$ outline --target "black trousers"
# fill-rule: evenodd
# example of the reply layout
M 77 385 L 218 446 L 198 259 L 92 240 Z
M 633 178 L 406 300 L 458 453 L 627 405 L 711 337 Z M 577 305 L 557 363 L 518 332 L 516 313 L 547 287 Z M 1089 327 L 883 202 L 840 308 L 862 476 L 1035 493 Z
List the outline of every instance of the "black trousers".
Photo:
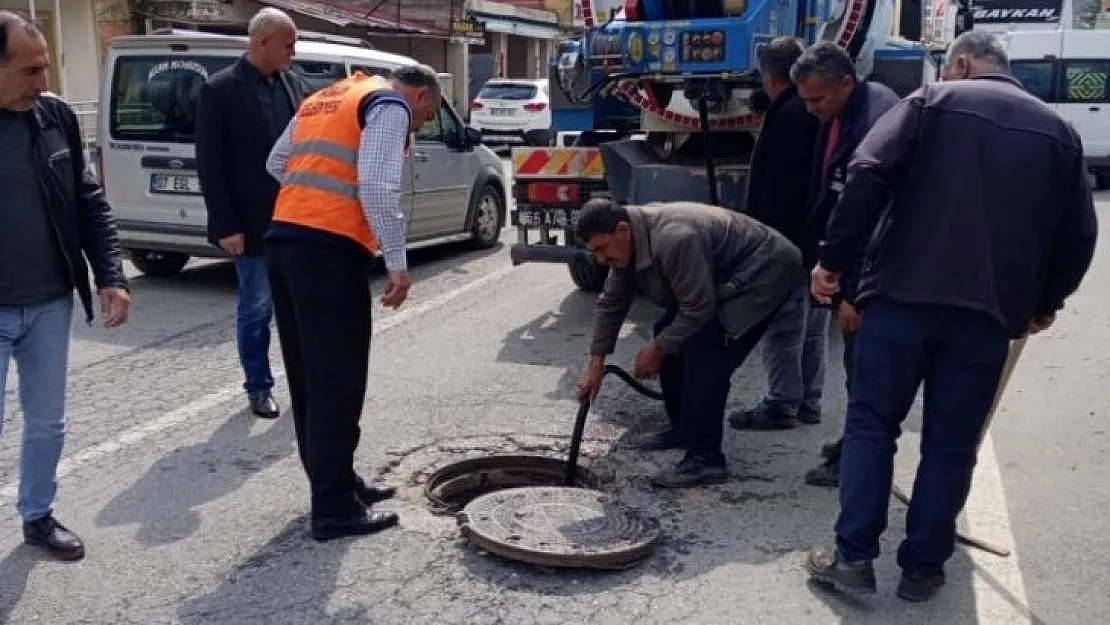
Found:
M 343 247 L 311 242 L 280 242 L 268 246 L 267 257 L 275 316 L 291 398 L 299 454 L 310 483 L 313 518 L 341 516 L 357 512 L 361 505 L 353 498 L 356 481 L 353 460 L 360 436 L 359 423 L 366 392 L 371 335 L 371 300 L 367 256 Z
M 689 454 L 703 456 L 713 461 L 724 462 L 722 447 L 724 415 L 733 373 L 741 366 L 764 334 L 774 315 L 766 317 L 737 339 L 728 340 L 720 323 L 714 318 L 686 340 L 680 353 L 666 356 L 660 374 L 660 387 L 664 397 L 665 410 L 672 425 L 679 433 Z M 676 311 L 668 311 L 655 323 L 654 332 L 656 336 L 673 321 Z

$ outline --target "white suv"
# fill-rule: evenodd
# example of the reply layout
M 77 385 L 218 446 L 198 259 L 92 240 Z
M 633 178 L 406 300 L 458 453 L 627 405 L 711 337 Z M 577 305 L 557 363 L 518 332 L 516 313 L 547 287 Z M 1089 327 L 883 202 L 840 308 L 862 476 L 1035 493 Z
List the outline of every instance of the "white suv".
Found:
M 488 143 L 505 143 L 511 140 L 534 146 L 546 146 L 551 144 L 551 110 L 547 79 L 507 79 L 495 78 L 488 81 L 471 103 L 470 125 L 481 132 L 484 141 Z

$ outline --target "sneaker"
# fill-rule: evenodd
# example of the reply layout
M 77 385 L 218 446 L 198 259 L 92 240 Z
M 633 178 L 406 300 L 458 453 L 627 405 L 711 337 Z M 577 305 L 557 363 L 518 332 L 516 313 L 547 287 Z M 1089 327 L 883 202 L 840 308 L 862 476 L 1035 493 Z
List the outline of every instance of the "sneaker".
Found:
M 828 460 L 834 460 L 838 459 L 841 453 L 842 445 L 842 441 L 835 441 L 837 442 L 823 444 L 820 450 L 820 456 Z
M 838 487 L 839 483 L 839 462 L 826 462 L 806 472 L 804 480 L 806 484 L 815 486 L 828 487 Z
M 856 563 L 848 563 L 841 560 L 835 549 L 827 548 L 816 548 L 809 552 L 805 565 L 811 579 L 817 583 L 829 586 L 842 593 L 850 595 L 874 595 L 877 591 L 877 586 L 874 571 L 870 561 L 863 561 Z
M 932 575 L 916 573 L 904 570 L 895 594 L 903 600 L 911 602 L 921 602 L 926 601 L 934 597 L 945 582 L 945 576 L 943 571 Z
M 796 418 L 773 405 L 760 404 L 754 408 L 734 413 L 728 417 L 729 424 L 732 428 L 740 430 L 777 430 L 790 429 L 795 427 Z
M 663 488 L 679 488 L 710 484 L 716 484 L 726 481 L 728 477 L 727 466 L 723 457 L 711 458 L 704 455 L 693 455 L 689 454 L 673 468 L 662 471 L 651 479 L 656 486 Z
M 817 410 L 802 406 L 797 413 L 797 420 L 802 423 L 809 425 L 821 424 L 821 412 L 818 408 Z

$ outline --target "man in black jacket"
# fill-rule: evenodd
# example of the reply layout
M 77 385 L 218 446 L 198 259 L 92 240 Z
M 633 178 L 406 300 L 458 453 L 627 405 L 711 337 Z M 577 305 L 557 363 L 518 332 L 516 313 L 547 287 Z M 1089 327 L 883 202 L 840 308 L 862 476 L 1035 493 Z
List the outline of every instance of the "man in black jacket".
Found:
M 54 518 L 53 507 L 57 486 L 57 467 L 64 444 L 65 401 L 73 296 L 76 289 L 89 325 L 94 317 L 90 267 L 99 296 L 104 326 L 115 329 L 127 320 L 130 301 L 117 232 L 102 192 L 86 168 L 80 131 L 75 113 L 64 101 L 46 92 L 49 61 L 46 40 L 35 26 L 13 13 L 0 10 L 0 146 L 0 187 L 5 198 L 0 203 L 0 389 L 4 386 L 11 360 L 19 371 L 23 429 L 17 509 L 22 519 L 25 541 L 63 559 L 74 560 L 84 557 L 84 543 Z M 4 398 L 0 394 L 0 428 L 4 418 Z
M 273 381 L 269 359 L 272 302 L 262 240 L 269 223 L 280 185 L 264 170 L 270 150 L 298 108 L 305 89 L 289 71 L 297 36 L 294 22 L 282 11 L 269 7 L 261 9 L 248 23 L 249 48 L 246 54 L 231 66 L 213 75 L 204 87 L 198 100 L 196 146 L 198 172 L 208 213 L 209 240 L 233 257 L 238 279 L 237 338 L 240 360 L 245 376 L 244 386 L 252 412 L 261 418 L 277 418 L 280 409 L 272 397 Z
M 876 588 L 871 561 L 879 555 L 879 540 L 887 522 L 896 439 L 921 384 L 925 384 L 921 457 L 907 518 L 906 536 L 896 555 L 903 574 L 896 594 L 907 601 L 926 601 L 944 582 L 944 565 L 953 553 L 958 516 L 968 497 L 980 439 L 1007 359 L 1010 340 L 1045 330 L 1081 282 L 1095 253 L 1097 223 L 1080 138 L 1073 127 L 1009 76 L 1006 51 L 991 34 L 972 30 L 958 37 L 949 48 L 943 82 L 926 85 L 901 101 L 878 122 L 856 150 L 839 203 L 833 211 L 812 279 L 813 297 L 827 302 L 838 293 L 840 273 L 867 248 L 856 301 L 863 309 L 840 470 L 840 514 L 836 524 L 836 547 L 812 552 L 807 563 L 812 578 L 850 592 L 873 593 Z
M 760 52 L 762 88 L 771 99 L 752 158 L 745 212 L 776 230 L 801 249 L 813 246 L 805 240 L 811 235 L 808 225 L 808 195 L 811 183 L 813 157 L 819 122 L 806 108 L 790 78 L 790 68 L 805 51 L 800 42 L 791 36 L 773 39 Z M 736 429 L 781 429 L 793 427 L 796 419 L 808 423 L 819 423 L 829 311 L 811 305 L 808 278 L 800 281 L 771 323 L 762 339 L 762 358 L 767 377 L 767 392 L 755 408 L 731 415 L 728 422 Z

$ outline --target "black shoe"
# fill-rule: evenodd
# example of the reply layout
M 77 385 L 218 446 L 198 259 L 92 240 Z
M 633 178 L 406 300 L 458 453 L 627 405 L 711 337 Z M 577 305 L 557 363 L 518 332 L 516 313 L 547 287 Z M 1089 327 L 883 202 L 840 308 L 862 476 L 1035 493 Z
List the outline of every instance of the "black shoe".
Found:
M 675 429 L 672 428 L 661 432 L 646 434 L 636 437 L 632 442 L 632 446 L 640 450 L 655 451 L 679 449 L 684 447 L 681 438 Z
M 663 488 L 679 488 L 721 483 L 727 480 L 728 476 L 727 467 L 723 457 L 713 458 L 702 455 L 688 455 L 673 468 L 664 470 L 651 478 L 656 486 Z
M 820 410 L 815 410 L 804 407 L 800 407 L 797 416 L 797 420 L 808 425 L 815 425 L 821 423 L 821 414 Z
M 796 424 L 796 418 L 789 415 L 777 408 L 762 405 L 755 408 L 734 413 L 728 417 L 729 424 L 732 428 L 742 430 L 774 430 L 793 429 Z
M 23 531 L 25 542 L 30 545 L 42 548 L 57 558 L 65 560 L 81 560 L 86 553 L 81 539 L 53 518 L 52 514 L 48 516 L 23 524 Z
M 832 487 L 838 487 L 839 483 L 839 463 L 827 461 L 826 462 L 806 472 L 805 477 L 805 483 L 813 486 Z
M 344 537 L 369 535 L 397 525 L 399 518 L 397 514 L 390 512 L 370 512 L 365 510 L 345 517 L 327 517 L 313 518 L 311 522 L 311 536 L 316 541 L 321 542 Z
M 273 398 L 271 394 L 267 392 L 250 397 L 250 408 L 252 413 L 260 418 L 273 419 L 278 417 L 280 413 L 279 406 Z
M 396 491 L 394 487 L 374 485 L 365 483 L 360 476 L 356 478 L 355 494 L 358 500 L 364 505 L 368 507 L 376 503 L 390 499 L 395 495 Z
M 838 440 L 837 442 L 823 444 L 820 450 L 821 457 L 830 460 L 838 460 L 841 454 L 842 442 Z
M 904 570 L 895 594 L 900 598 L 910 602 L 921 602 L 926 601 L 934 597 L 945 582 L 945 576 L 943 571 L 930 575 L 916 573 Z
M 835 549 L 823 548 L 816 548 L 809 552 L 805 565 L 811 579 L 818 583 L 830 586 L 840 592 L 851 595 L 871 595 L 877 592 L 875 575 L 870 561 L 852 564 L 841 561 Z

